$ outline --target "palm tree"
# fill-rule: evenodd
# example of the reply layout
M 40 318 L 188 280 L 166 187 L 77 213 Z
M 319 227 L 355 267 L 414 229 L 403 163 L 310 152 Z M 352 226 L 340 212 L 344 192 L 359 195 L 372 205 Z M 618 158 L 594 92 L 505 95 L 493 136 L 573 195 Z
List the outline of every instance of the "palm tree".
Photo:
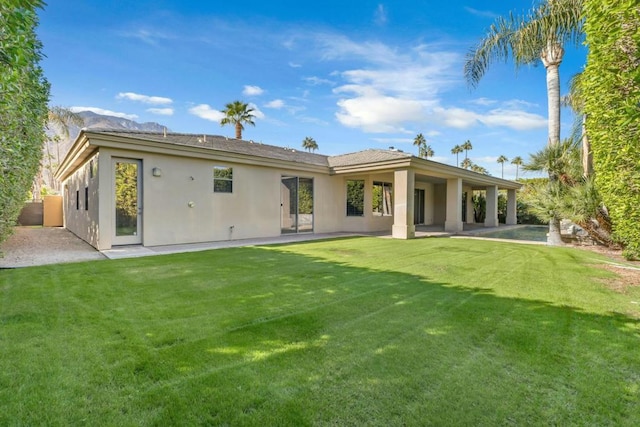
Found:
M 487 68 L 495 61 L 507 60 L 512 57 L 517 67 L 542 62 L 546 70 L 548 109 L 548 145 L 556 145 L 560 143 L 560 91 L 559 68 L 564 55 L 564 45 L 569 42 L 579 45 L 582 39 L 583 13 L 583 0 L 543 0 L 540 4 L 524 16 L 510 14 L 508 18 L 498 17 L 480 43 L 468 54 L 464 69 L 465 77 L 472 86 L 476 86 L 485 73 Z M 554 219 L 549 224 L 549 243 L 560 241 L 560 223 Z
M 500 155 L 497 160 L 497 162 L 501 164 L 502 168 L 501 174 L 501 178 L 504 178 L 504 163 L 508 161 L 508 159 L 506 156 L 502 155 Z
M 517 165 L 516 166 L 516 182 L 518 179 L 519 166 L 523 165 L 523 160 L 520 156 L 516 156 L 511 160 L 511 164 Z
M 424 148 L 424 157 L 426 158 L 433 157 L 435 153 L 434 152 L 434 151 L 430 145 L 425 145 Z
M 418 133 L 420 134 L 417 134 L 415 138 L 414 137 L 413 145 L 418 147 L 419 152 L 418 156 L 420 157 L 424 157 L 424 147 L 426 144 L 426 140 L 422 133 Z
M 252 114 L 254 109 L 249 107 L 249 105 L 240 101 L 236 101 L 226 104 L 225 108 L 222 112 L 226 116 L 220 121 L 221 127 L 230 124 L 235 126 L 236 135 L 236 139 L 242 139 L 242 132 L 244 128 L 243 124 L 249 124 L 255 126 L 253 119 L 255 116 Z
M 481 166 L 476 164 L 472 164 L 471 166 L 471 170 L 475 172 L 480 173 L 487 175 L 489 174 L 487 169 Z
M 82 127 L 84 124 L 84 120 L 81 116 L 67 108 L 59 106 L 54 106 L 49 109 L 47 120 L 45 127 L 48 139 L 43 143 L 46 153 L 44 157 L 47 161 L 47 165 L 49 181 L 49 187 L 55 190 L 59 190 L 58 185 L 53 176 L 55 167 L 58 165 L 61 159 L 60 144 L 61 140 L 68 140 L 70 135 L 70 126 Z M 55 146 L 55 154 L 53 154 L 51 145 Z
M 305 137 L 302 143 L 302 147 L 306 150 L 310 152 L 318 149 L 318 145 L 316 141 L 313 138 L 309 137 Z
M 461 146 L 461 147 L 465 152 L 465 159 L 468 158 L 468 150 L 471 150 L 473 147 L 470 141 L 471 140 L 466 140 Z
M 569 94 L 564 96 L 561 100 L 562 105 L 570 108 L 576 113 L 575 116 L 574 128 L 572 134 L 576 140 L 581 140 L 582 144 L 582 153 L 583 175 L 586 177 L 593 175 L 593 158 L 591 150 L 590 143 L 586 130 L 586 119 L 584 111 L 584 96 L 582 88 L 582 73 L 578 73 L 571 78 L 570 85 Z
M 472 167 L 473 166 L 473 162 L 468 158 L 465 158 L 461 163 L 461 167 L 465 169 L 468 169 Z
M 460 145 L 456 145 L 451 149 L 451 153 L 456 155 L 456 166 L 459 166 L 459 159 L 458 157 L 459 153 L 463 152 L 464 150 Z

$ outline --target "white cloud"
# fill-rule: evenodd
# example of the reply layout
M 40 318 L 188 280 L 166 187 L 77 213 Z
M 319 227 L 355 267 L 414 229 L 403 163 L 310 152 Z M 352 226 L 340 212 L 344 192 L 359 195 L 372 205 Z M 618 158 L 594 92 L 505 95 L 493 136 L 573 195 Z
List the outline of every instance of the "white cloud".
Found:
M 499 16 L 495 13 L 491 11 L 485 10 L 480 10 L 469 7 L 465 7 L 464 9 L 471 14 L 482 17 L 495 19 Z
M 143 95 L 131 92 L 120 92 L 116 97 L 116 99 L 125 99 L 133 101 L 141 102 L 146 104 L 157 105 L 167 105 L 172 103 L 173 101 L 172 99 L 164 97 Z
M 321 78 L 314 76 L 310 77 L 306 77 L 302 79 L 310 84 L 314 86 L 326 84 L 327 85 L 332 85 L 336 84 L 333 81 L 326 79 Z
M 411 133 L 401 125 L 409 121 L 420 121 L 424 116 L 424 107 L 422 103 L 416 100 L 395 98 L 374 93 L 362 93 L 358 97 L 339 100 L 337 104 L 340 109 L 335 115 L 338 121 L 345 126 L 355 128 L 361 128 L 364 132 L 381 133 L 401 132 Z
M 245 85 L 242 93 L 247 96 L 258 96 L 264 93 L 264 90 L 258 86 Z
M 485 113 L 480 113 L 460 108 L 446 108 L 438 107 L 433 110 L 436 119 L 441 121 L 447 126 L 460 129 L 467 129 L 479 124 L 483 124 L 489 127 L 505 127 L 517 130 L 530 130 L 544 128 L 547 126 L 547 119 L 540 115 L 519 110 L 504 109 L 500 108 L 491 110 Z
M 110 116 L 132 120 L 138 119 L 138 116 L 134 114 L 129 114 L 120 112 L 116 112 L 109 110 L 96 107 L 78 106 L 74 106 L 70 108 L 71 111 L 76 113 L 84 111 L 88 111 L 93 112 L 97 114 Z
M 301 64 L 292 62 L 289 62 L 288 65 L 292 68 L 301 68 L 302 66 Z
M 173 115 L 175 109 L 171 108 L 150 108 L 145 111 L 149 112 L 153 114 L 169 116 Z
M 218 110 L 213 109 L 207 104 L 199 104 L 187 110 L 192 114 L 203 119 L 215 122 L 220 122 L 225 116 L 225 114 Z
M 266 116 L 265 115 L 255 104 L 251 103 L 249 103 L 248 106 L 253 109 L 253 112 L 252 113 L 255 118 L 260 119 L 265 119 Z
M 270 108 L 276 109 L 280 109 L 284 107 L 285 105 L 284 101 L 280 99 L 275 99 L 265 104 L 265 107 Z
M 472 100 L 468 102 L 476 105 L 485 106 L 494 105 L 499 101 L 483 97 Z
M 376 9 L 374 16 L 374 22 L 378 25 L 385 25 L 387 22 L 387 13 L 383 4 L 379 4 L 377 8 Z

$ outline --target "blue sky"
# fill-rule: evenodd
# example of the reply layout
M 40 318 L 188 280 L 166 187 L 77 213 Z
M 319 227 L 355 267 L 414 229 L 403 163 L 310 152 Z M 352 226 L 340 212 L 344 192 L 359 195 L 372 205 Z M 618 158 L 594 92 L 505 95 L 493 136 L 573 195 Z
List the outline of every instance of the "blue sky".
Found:
M 300 149 L 303 138 L 310 136 L 318 142 L 320 154 L 334 155 L 370 148 L 394 147 L 417 154 L 413 139 L 422 132 L 435 152 L 434 161 L 456 164 L 450 148 L 469 139 L 474 147 L 468 154 L 472 161 L 487 168 L 494 177 L 502 175 L 498 155 L 527 157 L 547 144 L 545 71 L 543 65 L 515 69 L 512 63 L 493 65 L 475 90 L 468 87 L 463 76 L 464 57 L 497 16 L 528 10 L 533 0 L 494 1 L 452 0 L 445 2 L 409 0 L 386 2 L 359 0 L 329 0 L 317 2 L 246 0 L 242 2 L 165 0 L 115 1 L 52 0 L 40 14 L 39 36 L 45 47 L 42 65 L 51 84 L 51 104 L 121 116 L 141 122 L 152 121 L 163 124 L 173 131 L 234 136 L 234 128 L 218 124 L 225 104 L 238 99 L 254 106 L 256 127 L 246 126 L 243 139 Z M 569 46 L 560 71 L 563 94 L 571 76 L 583 68 L 587 51 Z M 565 108 L 562 121 L 564 135 L 570 133 L 573 117 Z M 515 178 L 515 166 L 505 163 L 505 178 Z

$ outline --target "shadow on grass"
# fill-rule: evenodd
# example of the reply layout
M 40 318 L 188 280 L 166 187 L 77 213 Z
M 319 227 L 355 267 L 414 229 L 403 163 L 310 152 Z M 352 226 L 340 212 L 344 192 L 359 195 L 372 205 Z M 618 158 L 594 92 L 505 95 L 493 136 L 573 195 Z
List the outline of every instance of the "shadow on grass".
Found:
M 501 297 L 486 289 L 464 287 L 437 279 L 434 272 L 425 271 L 414 274 L 384 270 L 372 259 L 369 266 L 355 266 L 348 259 L 363 256 L 369 247 L 350 238 L 321 243 L 323 251 L 334 258 L 296 253 L 296 245 L 239 248 L 138 259 L 24 269 L 0 273 L 2 299 L 0 347 L 0 423 L 201 424 L 258 425 L 395 425 L 598 424 L 635 425 L 640 423 L 640 362 L 638 320 L 618 314 L 600 315 L 543 301 Z

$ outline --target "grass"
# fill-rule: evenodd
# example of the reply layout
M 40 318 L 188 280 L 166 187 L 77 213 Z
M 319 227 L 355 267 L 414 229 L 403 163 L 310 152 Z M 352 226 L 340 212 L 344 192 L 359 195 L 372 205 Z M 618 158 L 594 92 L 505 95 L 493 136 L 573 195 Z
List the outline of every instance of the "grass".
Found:
M 0 425 L 451 425 L 640 425 L 640 312 L 638 287 L 619 294 L 605 285 L 616 276 L 597 267 L 604 259 L 580 250 L 463 239 L 422 239 L 403 241 L 374 238 L 353 238 L 275 246 L 235 248 L 195 253 L 6 270 L 0 270 Z

